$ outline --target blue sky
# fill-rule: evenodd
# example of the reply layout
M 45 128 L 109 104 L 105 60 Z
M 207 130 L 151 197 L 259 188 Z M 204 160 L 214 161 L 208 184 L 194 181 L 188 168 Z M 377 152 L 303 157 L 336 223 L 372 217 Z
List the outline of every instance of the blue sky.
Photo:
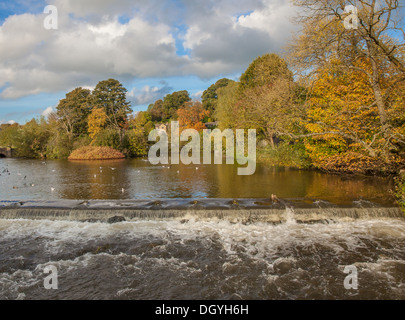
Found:
M 268 52 L 279 52 L 289 38 L 294 27 L 290 20 L 294 13 L 288 2 L 283 0 L 164 0 L 28 0 L 0 1 L 0 123 L 15 121 L 22 123 L 53 110 L 66 93 L 77 87 L 94 88 L 98 81 L 114 78 L 122 82 L 128 90 L 128 96 L 134 111 L 145 110 L 149 104 L 169 93 L 180 90 L 188 90 L 193 98 L 198 99 L 203 91 L 219 79 L 225 77 L 237 80 L 241 74 L 255 58 Z M 55 31 L 44 28 L 44 20 L 49 16 L 43 12 L 46 5 L 52 5 L 57 9 L 58 27 Z

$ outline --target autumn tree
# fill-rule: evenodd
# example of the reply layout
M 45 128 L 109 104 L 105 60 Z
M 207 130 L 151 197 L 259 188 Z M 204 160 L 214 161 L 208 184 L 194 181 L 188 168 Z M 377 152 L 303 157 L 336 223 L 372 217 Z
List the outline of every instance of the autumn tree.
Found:
M 297 103 L 298 101 L 297 97 L 298 87 L 294 82 L 294 80 L 285 60 L 275 54 L 265 54 L 252 62 L 246 71 L 242 74 L 240 83 L 237 88 L 231 85 L 230 90 L 223 91 L 218 90 L 219 96 L 224 93 L 224 97 L 218 99 L 218 111 L 216 114 L 220 120 L 220 126 L 223 126 L 224 119 L 228 119 L 226 122 L 234 128 L 256 129 L 270 142 L 272 147 L 275 148 L 274 138 L 289 134 L 295 130 L 294 125 L 299 122 L 301 109 Z
M 142 111 L 141 112 L 137 112 L 136 115 L 132 116 L 129 121 L 131 129 L 132 128 L 142 128 L 151 120 L 151 116 L 150 113 Z
M 60 101 L 57 107 L 57 115 L 59 122 L 60 126 L 67 135 L 70 140 L 78 135 L 87 133 L 87 118 L 91 111 L 90 99 L 89 99 L 91 92 L 90 90 L 81 88 L 77 88 L 72 91 L 66 94 L 66 97 Z
M 236 118 L 239 123 L 238 126 L 248 129 L 256 128 L 260 134 L 261 133 L 270 144 L 273 149 L 275 148 L 275 138 L 286 136 L 293 132 L 297 132 L 296 128 L 299 124 L 302 118 L 303 110 L 296 100 L 295 83 L 288 77 L 280 77 L 265 85 L 245 89 L 241 94 L 237 103 L 238 113 Z
M 187 102 L 191 101 L 188 91 L 184 90 L 182 91 L 174 92 L 165 96 L 163 100 L 161 99 L 157 100 L 154 104 L 150 104 L 147 111 L 151 116 L 151 120 L 155 122 L 166 121 L 170 119 L 177 119 L 177 110 L 183 106 Z
M 288 68 L 286 61 L 276 54 L 272 53 L 270 54 L 266 54 L 257 58 L 251 63 L 246 71 L 242 75 L 240 79 L 240 88 L 243 90 L 250 88 L 258 87 L 270 84 L 274 82 L 281 77 L 292 81 L 292 72 Z
M 108 118 L 106 113 L 104 109 L 102 108 L 94 108 L 88 118 L 88 132 L 90 137 L 93 141 L 94 143 L 94 140 L 98 134 L 102 131 L 106 124 Z
M 344 87 L 343 91 L 337 86 L 328 89 L 340 91 L 350 97 L 338 97 L 342 101 L 349 100 L 362 89 L 364 93 L 359 99 L 357 104 L 350 104 L 350 114 L 355 118 L 359 115 L 367 116 L 368 124 L 374 124 L 369 129 L 371 136 L 366 139 L 362 130 L 358 131 L 346 121 L 347 127 L 337 129 L 334 121 L 321 121 L 314 116 L 314 98 L 308 100 L 311 105 L 309 123 L 317 132 L 310 132 L 312 137 L 333 134 L 341 139 L 348 139 L 362 145 L 365 152 L 372 157 L 381 157 L 388 159 L 390 155 L 402 152 L 405 147 L 405 135 L 400 128 L 403 124 L 401 98 L 393 99 L 392 94 L 402 92 L 405 79 L 404 40 L 404 31 L 401 23 L 400 2 L 396 0 L 387 0 L 383 1 L 371 0 L 344 1 L 340 0 L 293 0 L 294 4 L 300 7 L 298 21 L 302 28 L 300 32 L 293 41 L 290 50 L 291 62 L 295 69 L 306 81 L 308 87 L 312 87 L 316 81 L 324 82 L 325 77 L 331 80 L 337 76 L 339 83 Z M 316 112 L 326 114 L 331 110 L 330 105 L 320 101 Z M 355 92 L 346 92 L 348 87 L 345 78 L 354 80 L 357 85 L 350 88 Z M 334 116 L 349 112 L 341 108 L 328 116 Z M 316 86 L 311 94 L 318 94 Z M 345 5 L 352 5 L 348 11 Z
M 363 171 L 376 172 L 380 171 L 392 172 L 402 162 L 399 154 L 392 153 L 385 157 L 381 157 L 387 145 L 387 141 L 382 130 L 377 106 L 373 104 L 374 98 L 373 90 L 369 85 L 367 77 L 362 73 L 356 70 L 344 72 L 339 68 L 339 61 L 334 69 L 330 67 L 321 74 L 311 90 L 311 95 L 308 101 L 307 119 L 305 126 L 309 133 L 305 135 L 306 147 L 315 165 L 324 169 L 331 171 L 337 166 L 342 167 L 340 171 L 365 172 Z M 393 129 L 403 134 L 405 122 L 405 105 L 399 96 L 392 96 L 392 112 L 396 114 Z
M 194 129 L 198 131 L 205 129 L 205 126 L 203 122 L 204 118 L 208 115 L 208 111 L 204 109 L 202 103 L 198 101 L 189 102 L 185 103 L 183 107 L 182 107 L 177 111 L 179 124 L 180 126 L 180 130 L 189 129 Z
M 228 86 L 217 89 L 218 99 L 216 109 L 214 113 L 214 118 L 218 120 L 219 124 L 219 128 L 223 130 L 226 129 L 236 129 L 238 119 L 234 116 L 238 112 L 237 108 L 238 96 L 239 83 L 235 82 L 228 85 Z
M 375 105 L 369 108 L 361 108 L 361 105 L 371 105 L 374 99 L 372 90 L 368 84 L 366 77 L 360 71 L 344 72 L 340 71 L 339 62 L 336 62 L 336 67 L 330 67 L 322 73 L 318 79 L 314 84 L 308 104 L 306 128 L 311 133 L 306 136 L 312 139 L 307 139 L 307 146 L 315 162 L 326 157 L 345 152 L 351 148 L 354 150 L 365 149 L 370 157 L 376 157 L 378 143 L 383 137 L 379 135 L 379 126 L 378 111 Z
M 126 99 L 127 89 L 117 80 L 113 79 L 109 79 L 104 81 L 100 81 L 92 93 L 92 105 L 96 108 L 102 108 L 106 116 L 106 125 L 113 128 L 119 133 L 121 143 L 128 124 L 128 116 L 132 111 L 130 104 Z

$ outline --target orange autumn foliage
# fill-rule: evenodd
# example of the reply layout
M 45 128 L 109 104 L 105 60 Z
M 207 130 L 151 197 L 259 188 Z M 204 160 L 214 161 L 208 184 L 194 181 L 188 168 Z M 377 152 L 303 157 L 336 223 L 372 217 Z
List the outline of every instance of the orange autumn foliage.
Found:
M 210 115 L 208 111 L 204 109 L 202 103 L 197 101 L 198 102 L 188 102 L 184 104 L 184 106 L 177 111 L 178 119 L 180 127 L 180 130 L 190 129 L 194 129 L 198 131 L 205 129 L 205 124 L 204 126 L 203 119 Z
M 305 139 L 305 146 L 313 162 L 317 167 L 329 171 L 358 173 L 368 168 L 374 172 L 384 168 L 388 173 L 403 161 L 399 155 L 391 154 L 387 147 L 387 131 L 382 125 L 378 108 L 374 102 L 375 98 L 366 74 L 355 69 L 343 71 L 338 60 L 329 69 L 321 71 L 319 76 L 311 91 L 311 97 L 308 102 L 307 116 L 308 120 L 305 124 L 306 130 L 315 136 Z M 393 95 L 386 107 L 393 133 L 397 132 L 403 135 L 405 115 L 403 94 Z M 363 69 L 369 68 L 369 63 L 364 60 L 357 62 L 357 67 Z M 382 83 L 382 87 L 385 88 L 389 85 Z M 392 139 L 391 143 L 396 140 Z

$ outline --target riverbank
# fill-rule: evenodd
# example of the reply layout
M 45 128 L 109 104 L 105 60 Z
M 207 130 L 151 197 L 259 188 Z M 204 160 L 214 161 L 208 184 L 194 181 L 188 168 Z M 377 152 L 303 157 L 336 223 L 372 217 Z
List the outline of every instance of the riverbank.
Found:
M 289 167 L 300 169 L 315 169 L 306 153 L 303 145 L 290 145 L 282 143 L 283 144 L 276 145 L 273 149 L 270 145 L 262 146 L 257 149 L 257 162 L 262 164 L 266 166 Z
M 355 152 L 349 152 L 321 158 L 317 159 L 311 159 L 305 147 L 302 143 L 294 144 L 281 143 L 273 147 L 269 146 L 262 146 L 257 149 L 257 161 L 268 166 L 272 166 L 291 167 L 301 169 L 315 169 L 323 172 L 343 175 L 378 176 L 395 176 L 399 175 L 400 171 L 405 168 L 405 160 L 400 157 L 392 157 L 385 162 L 381 157 L 374 158 Z

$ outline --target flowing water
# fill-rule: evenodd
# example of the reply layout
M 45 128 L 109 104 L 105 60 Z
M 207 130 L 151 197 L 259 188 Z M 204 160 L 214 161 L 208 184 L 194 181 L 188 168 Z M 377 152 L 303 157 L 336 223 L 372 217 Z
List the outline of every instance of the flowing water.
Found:
M 72 163 L 61 161 L 0 160 L 0 299 L 164 299 L 181 300 L 200 299 L 405 299 L 405 219 L 389 195 L 390 181 L 385 179 L 347 178 L 306 171 L 258 168 L 256 175 L 251 177 L 238 177 L 234 166 L 164 167 L 153 167 L 143 160 L 124 161 L 112 163 Z M 48 274 L 43 271 L 51 265 L 57 270 L 58 290 L 44 289 Z M 357 288 L 345 288 L 345 280 L 350 274 L 344 271 L 348 266 L 357 271 Z M 276 194 L 282 200 L 270 201 L 270 194 Z M 122 218 L 110 223 L 105 222 L 115 216 Z
M 288 224 L 270 225 L 265 223 L 243 224 L 233 224 L 227 221 L 190 221 L 186 223 L 175 221 L 143 221 L 112 224 L 62 221 L 0 220 L 0 245 L 3 251 L 0 260 L 0 299 L 240 299 L 405 299 L 405 223 L 397 221 L 380 221 L 374 220 L 325 224 Z M 54 265 L 58 271 L 58 290 L 44 290 L 45 267 Z M 344 288 L 345 266 L 355 266 L 358 270 L 358 290 L 348 290 Z

